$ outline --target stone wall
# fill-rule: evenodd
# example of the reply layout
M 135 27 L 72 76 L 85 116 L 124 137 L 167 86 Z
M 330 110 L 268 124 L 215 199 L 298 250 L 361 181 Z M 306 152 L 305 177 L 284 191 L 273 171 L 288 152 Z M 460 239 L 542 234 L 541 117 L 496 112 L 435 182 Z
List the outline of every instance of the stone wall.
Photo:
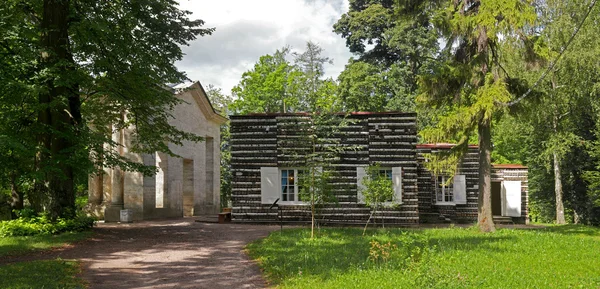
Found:
M 173 108 L 170 124 L 183 131 L 190 132 L 205 138 L 205 141 L 197 143 L 186 141 L 181 146 L 170 143 L 168 148 L 179 157 L 170 156 L 164 153 L 138 154 L 130 151 L 135 135 L 135 127 L 130 127 L 120 130 L 113 130 L 113 140 L 122 145 L 118 147 L 119 153 L 132 161 L 159 168 L 158 175 L 146 176 L 136 172 L 123 172 L 119 168 L 103 169 L 104 173 L 89 178 L 89 193 L 90 199 L 89 212 L 108 221 L 119 221 L 118 212 L 122 209 L 132 209 L 134 220 L 180 217 L 184 216 L 184 206 L 188 215 L 217 214 L 220 209 L 220 153 L 219 149 L 220 137 L 220 127 L 226 120 L 213 110 L 200 83 L 195 83 L 191 87 L 176 94 L 181 102 Z

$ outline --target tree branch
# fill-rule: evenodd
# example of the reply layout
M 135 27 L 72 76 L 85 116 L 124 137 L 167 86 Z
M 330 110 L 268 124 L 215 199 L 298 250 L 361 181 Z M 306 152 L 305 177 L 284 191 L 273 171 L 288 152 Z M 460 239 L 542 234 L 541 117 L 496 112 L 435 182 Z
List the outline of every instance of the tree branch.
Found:
M 569 39 L 567 43 L 561 50 L 557 57 L 544 72 L 539 79 L 535 82 L 533 86 L 529 88 L 527 92 L 526 92 L 520 97 L 513 101 L 506 103 L 498 103 L 504 106 L 513 106 L 521 101 L 531 93 L 533 89 L 537 87 L 541 82 L 554 67 L 561 58 L 576 36 L 587 19 L 597 2 L 597 0 L 594 0 L 589 7 L 587 12 L 583 19 Z

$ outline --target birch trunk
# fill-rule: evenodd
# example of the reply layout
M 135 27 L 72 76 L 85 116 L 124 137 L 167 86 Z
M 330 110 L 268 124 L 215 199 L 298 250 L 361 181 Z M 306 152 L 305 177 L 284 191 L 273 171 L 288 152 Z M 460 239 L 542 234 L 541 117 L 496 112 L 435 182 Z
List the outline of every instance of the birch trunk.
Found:
M 555 180 L 555 184 L 556 206 L 556 224 L 566 224 L 564 212 L 563 194 L 561 178 L 561 173 L 559 157 L 555 151 L 553 154 L 553 161 Z

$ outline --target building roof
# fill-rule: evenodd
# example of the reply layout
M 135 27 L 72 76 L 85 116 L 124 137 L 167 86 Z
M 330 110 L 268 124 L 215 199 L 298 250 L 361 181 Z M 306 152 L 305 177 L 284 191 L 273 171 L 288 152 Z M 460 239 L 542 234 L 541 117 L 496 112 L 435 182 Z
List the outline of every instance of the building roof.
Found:
M 429 143 L 427 144 L 418 144 L 416 145 L 418 149 L 428 149 L 426 148 L 433 149 L 450 149 L 457 145 L 456 144 L 450 143 Z M 471 145 L 467 146 L 470 148 L 478 148 L 478 145 L 471 144 Z
M 371 115 L 416 115 L 416 112 L 409 112 L 389 111 L 384 112 L 347 112 L 349 113 L 342 112 L 338 112 L 333 114 L 340 115 L 346 115 L 346 114 L 354 116 Z M 232 115 L 236 117 L 251 116 L 309 116 L 313 113 L 309 112 L 290 112 L 286 113 L 276 112 L 270 112 L 266 113 L 250 113 L 238 115 Z
M 503 169 L 526 169 L 529 167 L 519 164 L 492 164 L 493 169 L 494 168 Z
M 193 98 L 194 98 L 200 109 L 207 119 L 207 120 L 222 124 L 227 123 L 228 119 L 217 112 L 212 105 L 204 89 L 198 80 L 190 85 L 179 85 L 173 88 L 177 89 L 177 95 L 186 92 L 190 92 Z

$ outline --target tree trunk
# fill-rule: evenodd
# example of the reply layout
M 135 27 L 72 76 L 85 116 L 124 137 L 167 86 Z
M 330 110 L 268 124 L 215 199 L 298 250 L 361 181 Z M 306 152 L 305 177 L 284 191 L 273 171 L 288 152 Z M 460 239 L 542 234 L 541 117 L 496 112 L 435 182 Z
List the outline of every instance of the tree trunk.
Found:
M 479 134 L 479 156 L 480 160 L 479 173 L 479 186 L 478 209 L 478 226 L 482 232 L 495 232 L 495 227 L 492 216 L 491 195 L 491 152 L 492 148 L 491 141 L 491 122 L 485 119 L 480 121 L 478 126 Z
M 16 218 L 15 210 L 22 210 L 23 208 L 23 194 L 19 189 L 16 179 L 16 175 L 15 173 L 11 173 L 10 177 L 11 195 L 12 198 L 11 203 L 11 214 L 12 218 Z
M 563 194 L 561 178 L 561 174 L 559 158 L 556 152 L 553 153 L 553 160 L 555 183 L 556 207 L 556 224 L 565 224 L 564 207 L 563 198 Z
M 39 138 L 42 150 L 38 156 L 38 168 L 44 176 L 44 182 L 37 185 L 38 194 L 43 194 L 47 192 L 48 202 L 47 209 L 51 218 L 74 216 L 75 200 L 73 166 L 70 161 L 74 152 L 77 127 L 81 122 L 79 90 L 77 85 L 67 81 L 73 81 L 75 68 L 74 60 L 69 50 L 70 46 L 68 35 L 70 4 L 70 0 L 44 0 L 41 27 L 42 32 L 40 40 L 42 49 L 40 57 L 41 68 L 48 70 L 48 75 L 44 75 L 41 85 L 47 89 L 39 94 L 39 102 L 41 106 L 38 117 L 38 122 L 42 130 Z

